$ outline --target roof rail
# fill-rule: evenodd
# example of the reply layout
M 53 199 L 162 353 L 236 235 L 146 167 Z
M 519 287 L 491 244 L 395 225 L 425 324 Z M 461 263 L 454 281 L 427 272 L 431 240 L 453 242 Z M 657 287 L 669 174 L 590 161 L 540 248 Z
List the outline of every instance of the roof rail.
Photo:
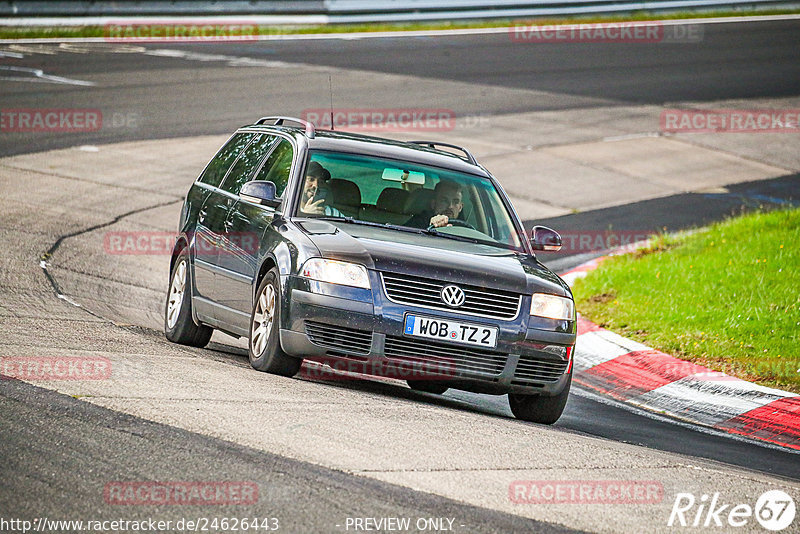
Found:
M 429 148 L 436 149 L 440 146 L 455 149 L 460 151 L 464 153 L 466 161 L 472 164 L 477 166 L 478 162 L 471 152 L 467 149 L 457 145 L 442 142 L 434 141 L 409 141 L 409 143 L 416 144 L 429 147 Z
M 284 121 L 291 121 L 301 125 L 305 128 L 306 135 L 310 138 L 315 138 L 315 127 L 311 122 L 298 118 L 283 116 L 267 116 L 259 119 L 255 124 L 258 125 L 266 123 L 268 121 L 274 121 L 273 125 L 278 126 L 283 125 Z

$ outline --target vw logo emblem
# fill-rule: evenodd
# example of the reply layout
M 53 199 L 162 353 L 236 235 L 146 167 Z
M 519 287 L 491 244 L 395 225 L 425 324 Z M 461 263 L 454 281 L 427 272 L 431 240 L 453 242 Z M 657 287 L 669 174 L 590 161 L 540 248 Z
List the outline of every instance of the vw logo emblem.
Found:
M 446 285 L 441 292 L 441 300 L 450 307 L 460 307 L 465 301 L 465 295 L 462 289 L 454 285 Z

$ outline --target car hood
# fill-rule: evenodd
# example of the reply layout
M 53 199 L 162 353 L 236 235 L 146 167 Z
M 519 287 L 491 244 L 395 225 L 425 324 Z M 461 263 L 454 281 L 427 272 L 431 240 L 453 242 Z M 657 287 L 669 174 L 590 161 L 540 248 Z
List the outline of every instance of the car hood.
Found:
M 570 295 L 568 287 L 558 276 L 531 256 L 499 248 L 422 234 L 405 232 L 389 229 L 323 221 L 310 221 L 301 225 L 323 257 L 362 264 L 371 269 L 383 272 L 392 272 L 481 287 L 488 287 L 521 293 L 542 292 L 561 295 Z

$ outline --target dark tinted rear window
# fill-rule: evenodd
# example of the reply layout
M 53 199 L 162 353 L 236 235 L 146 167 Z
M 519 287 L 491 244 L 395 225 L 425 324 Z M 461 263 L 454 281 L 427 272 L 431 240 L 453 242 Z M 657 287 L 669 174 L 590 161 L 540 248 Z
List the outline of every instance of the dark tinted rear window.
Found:
M 229 168 L 238 155 L 248 144 L 255 134 L 251 133 L 240 133 L 233 136 L 223 148 L 219 151 L 206 168 L 199 180 L 201 182 L 218 188 Z
M 259 134 L 252 142 L 233 165 L 231 170 L 223 182 L 222 189 L 233 194 L 238 194 L 245 182 L 252 179 L 252 175 L 259 164 L 271 146 L 275 138 L 266 134 Z

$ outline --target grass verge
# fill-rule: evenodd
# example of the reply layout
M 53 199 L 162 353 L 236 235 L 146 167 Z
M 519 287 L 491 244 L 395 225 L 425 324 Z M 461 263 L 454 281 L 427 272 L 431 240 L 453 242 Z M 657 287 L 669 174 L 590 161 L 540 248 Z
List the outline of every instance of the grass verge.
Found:
M 659 236 L 650 247 L 634 254 L 610 258 L 585 278 L 577 281 L 573 290 L 578 308 L 584 316 L 606 328 L 642 342 L 665 353 L 760 384 L 800 393 L 800 209 L 756 213 L 737 217 L 690 234 L 676 237 Z
M 304 34 L 409 31 L 509 27 L 513 26 L 602 23 L 651 20 L 668 20 L 683 19 L 794 14 L 800 13 L 799 9 L 760 9 L 756 10 L 733 10 L 696 12 L 688 11 L 660 13 L 643 11 L 620 15 L 579 16 L 551 18 L 507 19 L 450 21 L 439 21 L 412 23 L 333 24 L 323 25 L 289 25 L 259 26 L 251 35 L 267 36 L 272 35 L 289 35 Z M 103 26 L 54 26 L 50 27 L 4 26 L 0 28 L 0 39 L 77 38 L 103 38 L 109 36 L 108 29 Z M 225 20 L 220 17 L 220 24 Z

